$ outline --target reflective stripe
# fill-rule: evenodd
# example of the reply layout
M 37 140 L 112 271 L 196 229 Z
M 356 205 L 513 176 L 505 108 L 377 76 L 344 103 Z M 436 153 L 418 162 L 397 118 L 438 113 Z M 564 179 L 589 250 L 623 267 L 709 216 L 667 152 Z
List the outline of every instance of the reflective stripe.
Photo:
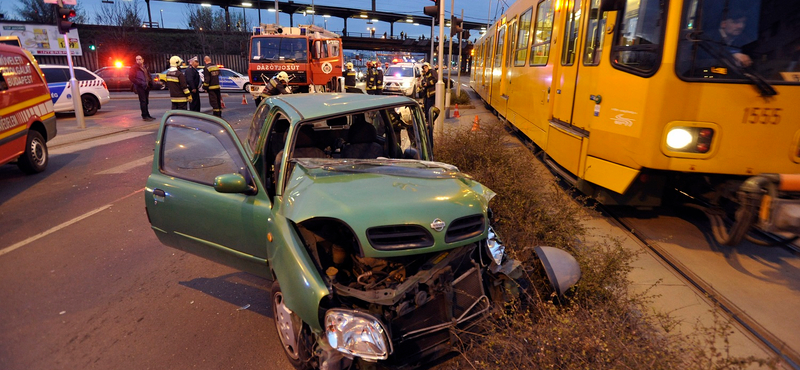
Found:
M 171 98 L 171 101 L 175 103 L 188 102 L 188 98 Z
M 50 98 L 49 94 L 45 94 L 38 97 L 21 102 L 0 110 L 0 117 L 5 116 L 13 112 L 18 111 L 31 106 L 42 103 L 46 101 L 50 101 L 50 106 L 49 111 L 52 111 L 52 102 Z
M 179 82 L 179 78 L 178 77 L 168 76 L 164 79 L 168 82 Z
M 184 94 L 189 95 L 190 93 L 189 89 L 188 88 L 183 90 Z
M 216 85 L 212 86 L 208 86 L 209 89 L 220 89 L 220 86 L 219 85 Z

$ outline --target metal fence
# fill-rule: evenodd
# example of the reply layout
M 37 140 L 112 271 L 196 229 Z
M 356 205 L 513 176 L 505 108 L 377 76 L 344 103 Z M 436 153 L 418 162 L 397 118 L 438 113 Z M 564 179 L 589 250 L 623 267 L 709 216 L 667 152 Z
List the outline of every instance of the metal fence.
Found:
M 202 54 L 154 54 L 148 55 L 142 55 L 145 60 L 145 64 L 149 71 L 153 73 L 161 72 L 169 67 L 169 60 L 173 55 L 177 55 L 188 62 L 191 57 L 197 56 L 199 60 L 200 65 L 204 65 Z M 73 65 L 83 67 L 91 71 L 94 71 L 107 66 L 113 66 L 116 61 L 110 58 L 103 61 L 102 56 L 95 52 L 84 52 L 82 56 L 73 56 Z M 214 63 L 218 64 L 243 74 L 247 75 L 248 60 L 240 55 L 209 55 Z M 39 64 L 68 65 L 67 56 L 37 56 L 36 59 Z M 129 65 L 133 63 L 133 59 L 129 61 L 122 61 L 124 65 Z

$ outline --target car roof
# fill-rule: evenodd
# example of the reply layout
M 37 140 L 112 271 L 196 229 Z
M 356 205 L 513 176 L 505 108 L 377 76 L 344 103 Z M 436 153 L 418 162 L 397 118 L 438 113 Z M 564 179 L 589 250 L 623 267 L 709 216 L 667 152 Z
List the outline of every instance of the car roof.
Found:
M 352 112 L 364 111 L 381 108 L 387 106 L 414 103 L 414 101 L 408 98 L 400 96 L 382 95 L 373 95 L 350 93 L 315 93 L 313 94 L 300 94 L 280 95 L 272 98 L 276 100 L 275 104 L 281 107 L 290 115 L 290 110 L 294 110 L 299 115 L 301 120 L 312 120 L 330 116 Z
M 67 69 L 70 67 L 68 66 L 60 65 L 40 64 L 40 68 L 44 69 L 45 68 L 62 68 Z M 90 72 L 92 72 L 87 69 L 88 68 L 77 66 L 72 67 L 75 69 L 81 69 Z

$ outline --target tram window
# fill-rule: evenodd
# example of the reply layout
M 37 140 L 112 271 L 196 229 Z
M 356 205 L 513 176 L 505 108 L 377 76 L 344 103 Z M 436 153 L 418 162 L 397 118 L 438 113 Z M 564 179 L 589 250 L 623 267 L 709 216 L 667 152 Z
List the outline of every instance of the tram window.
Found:
M 517 35 L 516 30 L 517 26 L 517 22 L 515 20 L 510 23 L 508 37 L 509 38 L 506 59 L 506 68 L 510 67 L 514 49 L 513 48 L 516 43 L 515 39 Z
M 495 54 L 493 66 L 498 68 L 501 67 L 502 59 L 503 48 L 505 41 L 505 35 L 506 27 L 501 27 L 498 33 L 497 40 L 497 44 L 495 47 Z
M 549 56 L 551 38 L 553 26 L 554 13 L 553 4 L 553 0 L 544 0 L 539 3 L 537 8 L 536 19 L 533 35 L 533 41 L 531 46 L 530 65 L 537 65 L 542 66 L 547 64 Z
M 602 54 L 602 47 L 604 39 L 604 29 L 606 24 L 607 12 L 602 12 L 599 10 L 600 0 L 592 0 L 589 15 L 586 41 L 585 45 L 583 61 L 584 65 L 589 65 L 594 66 L 599 65 Z
M 576 53 L 578 46 L 578 37 L 580 32 L 581 16 L 581 1 L 572 1 L 572 8 L 567 15 L 565 27 L 563 48 L 561 61 L 562 65 L 573 65 L 575 60 Z
M 612 60 L 615 67 L 642 76 L 650 76 L 654 74 L 660 65 L 662 43 L 666 12 L 664 1 L 653 1 L 627 0 L 625 7 L 621 12 L 621 23 L 618 29 L 615 42 L 612 51 Z
M 532 12 L 532 8 L 526 11 L 520 18 L 519 25 L 519 33 L 518 33 L 515 51 L 514 66 L 524 66 L 527 59 L 527 55 Z

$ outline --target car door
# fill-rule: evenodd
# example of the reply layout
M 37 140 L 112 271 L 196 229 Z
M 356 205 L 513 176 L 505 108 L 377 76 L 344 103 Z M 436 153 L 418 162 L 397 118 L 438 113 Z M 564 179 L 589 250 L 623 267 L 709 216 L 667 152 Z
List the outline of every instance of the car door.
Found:
M 220 84 L 221 89 L 240 89 L 232 79 L 235 75 L 229 70 L 224 69 L 220 69 L 220 74 L 219 78 Z
M 155 233 L 164 244 L 245 271 L 264 277 L 271 278 L 267 258 L 267 244 L 274 227 L 270 200 L 241 143 L 231 126 L 225 121 L 216 117 L 193 112 L 175 112 L 169 114 L 162 123 L 157 137 L 151 174 L 147 180 L 145 199 L 148 218 Z M 234 192 L 224 177 L 237 179 L 245 187 Z

